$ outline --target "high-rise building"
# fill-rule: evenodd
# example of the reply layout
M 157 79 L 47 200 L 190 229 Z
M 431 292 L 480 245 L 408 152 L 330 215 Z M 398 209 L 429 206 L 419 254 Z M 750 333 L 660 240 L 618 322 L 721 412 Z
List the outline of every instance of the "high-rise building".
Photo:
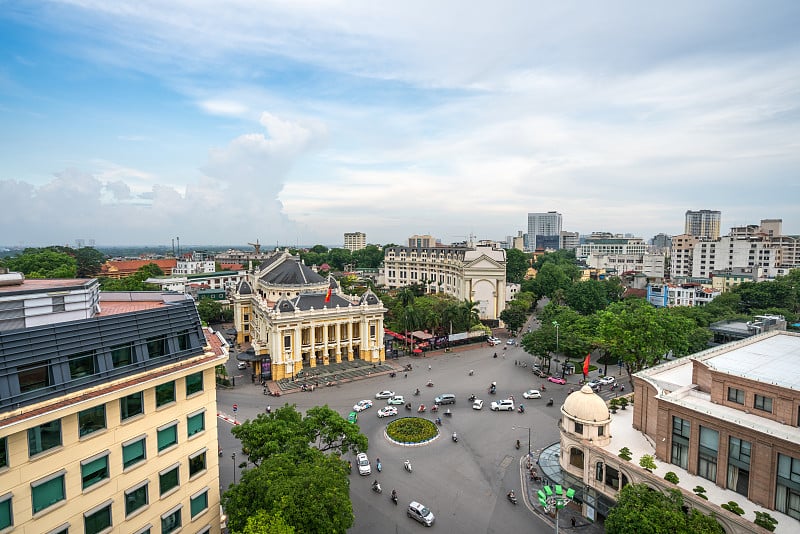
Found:
M 713 240 L 719 238 L 720 234 L 721 211 L 703 210 L 695 211 L 687 210 L 685 216 L 685 233 L 702 239 Z
M 351 251 L 351 252 L 363 249 L 366 247 L 366 234 L 361 232 L 353 232 L 351 233 L 344 233 L 344 248 Z
M 555 249 L 559 246 L 560 236 L 562 229 L 562 215 L 554 211 L 544 213 L 528 213 L 528 251 L 534 251 L 538 248 L 542 248 L 543 242 L 553 243 L 553 241 L 542 239 L 551 236 L 556 236 Z
M 408 238 L 408 246 L 412 248 L 427 248 L 436 247 L 438 244 L 438 240 L 430 235 L 413 235 Z
M 169 532 L 179 531 L 220 532 L 220 497 L 216 406 L 215 367 L 228 359 L 222 339 L 204 331 L 192 298 L 170 293 L 100 292 L 96 279 L 26 280 L 17 273 L 0 274 L 0 408 L 0 531 L 5 532 Z

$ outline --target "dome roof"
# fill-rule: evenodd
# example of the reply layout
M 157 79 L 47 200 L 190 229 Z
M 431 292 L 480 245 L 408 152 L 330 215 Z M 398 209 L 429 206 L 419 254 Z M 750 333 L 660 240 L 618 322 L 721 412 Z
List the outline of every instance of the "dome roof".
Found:
M 608 408 L 604 400 L 591 389 L 588 385 L 584 385 L 580 390 L 569 395 L 566 399 L 562 407 L 562 411 L 567 415 L 575 419 L 590 423 L 592 422 L 603 423 L 608 422 L 610 418 Z

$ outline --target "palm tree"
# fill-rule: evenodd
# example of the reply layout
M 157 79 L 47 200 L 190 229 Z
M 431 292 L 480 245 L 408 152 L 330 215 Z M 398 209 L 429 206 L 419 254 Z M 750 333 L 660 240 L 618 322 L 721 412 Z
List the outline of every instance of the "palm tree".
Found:
M 467 331 L 474 325 L 480 322 L 478 307 L 478 303 L 465 299 L 463 303 L 460 304 L 460 317 L 465 326 L 464 330 Z

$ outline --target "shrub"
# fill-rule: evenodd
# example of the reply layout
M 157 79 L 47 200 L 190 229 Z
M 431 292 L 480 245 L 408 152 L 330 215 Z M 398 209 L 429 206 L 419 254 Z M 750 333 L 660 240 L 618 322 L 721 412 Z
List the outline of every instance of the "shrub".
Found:
M 627 398 L 626 397 L 623 397 L 619 398 L 619 404 L 622 410 L 625 410 L 629 402 Z
M 697 496 L 706 500 L 708 500 L 708 498 L 705 494 L 706 490 L 701 486 L 698 485 L 692 490 Z
M 767 512 L 763 512 L 755 511 L 756 518 L 754 523 L 771 532 L 774 531 L 778 521 L 774 518 Z
M 743 509 L 737 503 L 733 501 L 728 501 L 730 502 L 721 504 L 721 507 L 731 512 L 741 516 L 745 513 Z
M 436 426 L 433 422 L 426 419 L 415 417 L 405 417 L 391 422 L 387 426 L 387 435 L 394 440 L 403 443 L 419 443 L 427 441 L 438 435 L 438 430 Z
M 616 413 L 617 410 L 619 406 L 619 400 L 616 398 L 612 398 L 610 401 L 610 409 L 612 413 Z
M 632 458 L 632 454 L 628 447 L 623 447 L 619 452 L 618 456 L 623 459 L 629 462 Z
M 678 484 L 679 482 L 679 478 L 676 474 L 676 473 L 670 471 L 665 474 L 664 479 L 674 484 Z
M 651 472 L 657 468 L 653 456 L 646 454 L 641 457 L 639 461 L 639 465 L 643 468 Z

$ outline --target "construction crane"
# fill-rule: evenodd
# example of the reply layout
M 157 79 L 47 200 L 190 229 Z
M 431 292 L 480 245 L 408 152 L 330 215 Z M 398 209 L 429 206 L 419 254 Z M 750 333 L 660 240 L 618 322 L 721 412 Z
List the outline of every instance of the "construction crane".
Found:
M 255 254 L 260 254 L 260 248 L 261 246 L 258 239 L 257 239 L 255 243 L 246 243 L 249 245 L 253 246 L 255 249 Z

